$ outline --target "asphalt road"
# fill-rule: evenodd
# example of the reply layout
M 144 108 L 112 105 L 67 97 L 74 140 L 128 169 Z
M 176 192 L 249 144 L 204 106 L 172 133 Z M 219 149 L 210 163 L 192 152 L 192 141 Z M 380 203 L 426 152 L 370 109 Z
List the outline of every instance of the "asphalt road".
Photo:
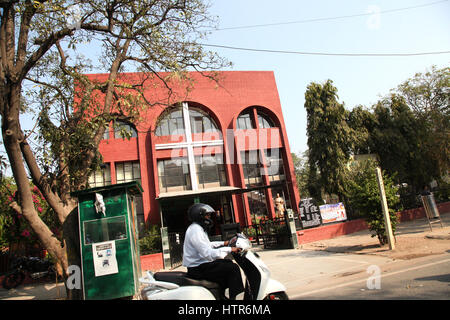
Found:
M 315 278 L 313 283 L 306 285 L 291 286 L 288 290 L 291 299 L 296 300 L 306 299 L 311 300 L 326 300 L 347 299 L 356 300 L 360 299 L 367 300 L 407 300 L 411 299 L 430 300 L 450 300 L 450 254 L 446 254 L 429 256 L 410 260 L 377 261 L 383 263 L 373 264 L 362 264 L 346 271 L 333 274 L 325 274 Z M 348 259 L 355 258 L 349 255 Z

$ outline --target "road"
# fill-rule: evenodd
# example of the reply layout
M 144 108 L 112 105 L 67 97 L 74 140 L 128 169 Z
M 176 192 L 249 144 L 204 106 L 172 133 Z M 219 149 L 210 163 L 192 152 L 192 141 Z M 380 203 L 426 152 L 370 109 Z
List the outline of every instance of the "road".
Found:
M 312 300 L 318 299 L 323 300 L 350 299 L 354 300 L 363 299 L 383 300 L 398 299 L 425 299 L 450 300 L 450 253 L 429 256 L 407 260 L 394 260 L 384 257 L 370 255 L 340 254 L 319 251 L 300 251 L 293 254 L 290 262 L 290 266 L 297 266 L 292 270 L 286 269 L 274 259 L 267 257 L 269 261 L 268 265 L 272 272 L 273 277 L 279 280 L 286 285 L 290 299 L 297 300 L 307 299 Z M 300 276 L 298 269 L 302 269 Z M 294 273 L 297 277 L 291 277 Z

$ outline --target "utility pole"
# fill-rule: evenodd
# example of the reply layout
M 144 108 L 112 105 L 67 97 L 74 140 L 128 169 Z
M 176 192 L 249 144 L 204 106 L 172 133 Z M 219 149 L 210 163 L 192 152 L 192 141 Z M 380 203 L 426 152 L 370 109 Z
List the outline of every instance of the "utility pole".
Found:
M 380 167 L 376 167 L 376 170 L 377 180 L 380 192 L 382 209 L 384 217 L 386 235 L 387 235 L 390 250 L 394 250 L 395 248 L 395 243 L 390 219 L 388 207 L 386 198 L 384 185 L 381 171 Z

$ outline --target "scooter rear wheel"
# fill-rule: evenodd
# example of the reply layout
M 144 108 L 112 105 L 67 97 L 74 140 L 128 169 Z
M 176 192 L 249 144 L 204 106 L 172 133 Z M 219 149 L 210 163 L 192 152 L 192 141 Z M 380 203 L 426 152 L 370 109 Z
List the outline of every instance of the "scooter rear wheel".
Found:
M 289 300 L 289 299 L 288 295 L 284 292 L 276 292 L 267 295 L 264 300 Z

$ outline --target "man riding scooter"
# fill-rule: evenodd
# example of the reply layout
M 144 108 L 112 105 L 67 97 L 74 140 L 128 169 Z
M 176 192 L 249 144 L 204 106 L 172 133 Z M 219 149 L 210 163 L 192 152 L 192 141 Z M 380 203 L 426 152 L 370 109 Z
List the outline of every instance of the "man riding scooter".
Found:
M 229 247 L 229 241 L 210 241 L 207 234 L 209 230 L 213 227 L 213 222 L 211 219 L 211 214 L 215 214 L 215 210 L 207 204 L 198 203 L 191 206 L 188 211 L 188 217 L 191 223 L 186 232 L 185 236 L 183 252 L 183 266 L 187 267 L 189 277 L 195 279 L 204 279 L 218 283 L 224 288 L 229 288 L 229 300 L 235 300 L 237 295 L 244 291 L 242 279 L 239 267 L 232 261 L 224 258 L 231 252 L 239 252 L 241 249 L 234 247 Z

